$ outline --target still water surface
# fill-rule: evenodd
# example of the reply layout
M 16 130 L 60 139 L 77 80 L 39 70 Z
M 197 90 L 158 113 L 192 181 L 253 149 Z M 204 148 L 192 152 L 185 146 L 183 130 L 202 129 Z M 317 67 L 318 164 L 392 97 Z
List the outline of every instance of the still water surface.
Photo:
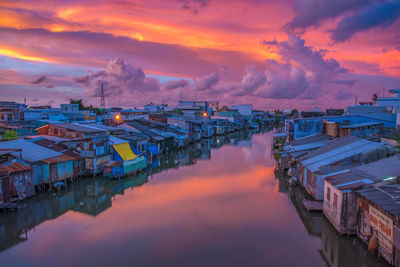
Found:
M 331 226 L 320 213 L 307 213 L 300 206 L 302 191 L 298 188 L 288 188 L 285 182 L 274 177 L 274 161 L 271 156 L 271 133 L 241 134 L 204 141 L 184 151 L 163 156 L 155 163 L 150 175 L 144 174 L 136 178 L 111 181 L 100 179 L 83 179 L 70 186 L 66 192 L 42 194 L 26 202 L 26 207 L 18 213 L 0 214 L 0 266 L 217 266 L 387 266 L 366 252 L 360 242 L 354 242 L 351 238 L 339 237 Z

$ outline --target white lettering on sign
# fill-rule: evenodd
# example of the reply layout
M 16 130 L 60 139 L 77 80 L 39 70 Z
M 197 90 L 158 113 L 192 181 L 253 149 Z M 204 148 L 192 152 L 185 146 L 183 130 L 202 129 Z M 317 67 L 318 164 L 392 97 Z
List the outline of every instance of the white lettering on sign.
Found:
M 378 232 L 378 235 L 379 245 L 391 254 L 392 254 L 393 246 L 393 221 L 388 217 L 376 209 L 369 205 L 370 226 Z

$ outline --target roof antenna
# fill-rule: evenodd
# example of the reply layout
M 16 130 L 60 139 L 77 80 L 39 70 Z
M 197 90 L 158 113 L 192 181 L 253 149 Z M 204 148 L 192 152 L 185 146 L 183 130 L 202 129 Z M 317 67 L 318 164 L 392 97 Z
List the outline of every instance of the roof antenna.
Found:
M 105 109 L 105 98 L 104 93 L 103 82 L 101 85 L 101 100 L 100 107 L 103 109 Z

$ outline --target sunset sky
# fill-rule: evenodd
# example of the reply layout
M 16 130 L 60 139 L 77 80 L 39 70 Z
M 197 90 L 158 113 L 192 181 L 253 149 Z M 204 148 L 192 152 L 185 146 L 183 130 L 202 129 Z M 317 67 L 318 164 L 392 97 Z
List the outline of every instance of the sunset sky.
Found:
M 388 89 L 400 86 L 400 0 L 394 0 L 229 0 L 160 0 L 142 1 L 68 0 L 61 1 L 39 0 L 32 1 L 22 0 L 0 1 L 0 99 L 23 102 L 25 96 L 29 105 L 51 105 L 55 107 L 71 98 L 83 98 L 85 103 L 99 105 L 100 84 L 104 84 L 107 106 L 121 106 L 125 107 L 142 106 L 150 102 L 175 104 L 180 100 L 217 100 L 226 105 L 252 103 L 254 107 L 266 110 L 289 107 L 309 110 L 316 105 L 322 108 L 341 107 L 354 103 L 357 95 L 359 101 L 369 101 L 373 93 L 389 96 Z

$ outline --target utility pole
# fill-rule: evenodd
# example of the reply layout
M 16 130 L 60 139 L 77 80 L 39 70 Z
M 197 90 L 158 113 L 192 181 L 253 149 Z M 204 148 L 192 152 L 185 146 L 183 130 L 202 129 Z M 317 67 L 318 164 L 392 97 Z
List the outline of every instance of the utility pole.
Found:
M 103 109 L 105 109 L 105 98 L 104 93 L 103 82 L 101 85 L 101 100 L 100 107 Z

